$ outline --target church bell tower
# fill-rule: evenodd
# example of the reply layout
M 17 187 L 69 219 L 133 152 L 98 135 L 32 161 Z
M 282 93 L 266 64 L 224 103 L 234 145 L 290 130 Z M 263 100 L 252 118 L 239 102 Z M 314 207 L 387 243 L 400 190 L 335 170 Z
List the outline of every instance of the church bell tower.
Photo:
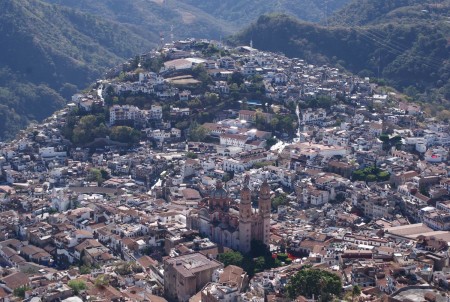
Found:
M 246 175 L 243 187 L 241 191 L 241 199 L 239 207 L 239 250 L 244 253 L 249 252 L 251 247 L 251 231 L 252 215 L 251 192 L 248 186 L 249 181 L 249 177 Z
M 262 223 L 262 228 L 261 232 L 262 236 L 262 240 L 264 244 L 269 245 L 270 231 L 270 218 L 271 208 L 270 191 L 270 187 L 266 179 L 261 186 L 259 193 L 258 203 L 259 215 L 261 215 Z

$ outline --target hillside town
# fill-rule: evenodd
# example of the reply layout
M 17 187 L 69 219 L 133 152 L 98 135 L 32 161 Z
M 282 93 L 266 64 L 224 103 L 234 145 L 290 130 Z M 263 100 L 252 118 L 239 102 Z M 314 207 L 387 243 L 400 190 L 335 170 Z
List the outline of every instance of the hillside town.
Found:
M 301 59 L 258 50 L 250 46 L 231 47 L 215 41 L 189 39 L 165 44 L 157 50 L 138 56 L 111 70 L 88 90 L 73 96 L 64 109 L 56 112 L 43 123 L 33 125 L 19 134 L 16 139 L 0 146 L 1 183 L 0 188 L 0 301 L 77 301 L 228 302 L 303 301 L 448 301 L 450 277 L 449 254 L 450 230 L 450 123 L 425 115 L 420 106 L 391 89 L 379 86 L 372 79 L 359 77 L 334 67 L 313 65 Z M 294 288 L 298 273 L 315 270 L 328 273 L 338 280 L 338 291 L 328 293 L 322 285 L 318 295 L 302 287 Z

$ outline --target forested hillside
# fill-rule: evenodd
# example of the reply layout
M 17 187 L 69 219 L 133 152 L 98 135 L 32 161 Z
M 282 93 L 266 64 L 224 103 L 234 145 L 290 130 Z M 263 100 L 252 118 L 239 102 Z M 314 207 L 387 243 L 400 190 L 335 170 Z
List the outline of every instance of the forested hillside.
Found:
M 53 112 L 64 106 L 64 99 L 54 90 L 43 84 L 35 84 L 21 79 L 9 69 L 5 68 L 0 68 L 0 139 L 4 140 L 13 138 L 16 132 L 25 127 L 30 121 L 41 120 L 49 116 Z
M 202 0 L 184 0 L 183 2 L 187 3 L 223 20 L 243 26 L 257 19 L 260 15 L 270 13 L 279 12 L 291 15 L 306 21 L 317 22 L 325 20 L 327 15 L 330 15 L 347 4 L 350 0 L 280 0 L 276 1 L 258 0 L 210 0 L 206 1 Z
M 0 4 L 0 67 L 1 71 L 0 94 L 1 114 L 7 117 L 0 122 L 0 140 L 11 138 L 18 129 L 26 125 L 29 120 L 40 120 L 48 116 L 63 105 L 62 96 L 69 97 L 79 89 L 83 89 L 98 78 L 106 69 L 123 61 L 125 57 L 130 57 L 152 47 L 153 43 L 141 37 L 125 26 L 109 21 L 105 21 L 71 9 L 59 7 L 35 0 L 2 0 Z
M 285 13 L 307 21 L 318 22 L 322 20 L 347 4 L 350 0 L 280 0 L 276 1 L 256 0 L 210 0 L 206 1 L 202 0 L 107 0 L 100 1 L 82 0 L 75 1 L 70 0 L 45 0 L 45 1 L 74 8 L 81 11 L 127 25 L 135 25 L 137 30 L 156 42 L 161 32 L 168 39 L 173 25 L 173 33 L 175 38 L 182 39 L 187 37 L 219 39 L 238 30 L 254 21 L 262 14 L 277 12 Z
M 197 8 L 188 4 L 183 0 L 104 0 L 100 1 L 84 0 L 44 0 L 47 2 L 69 7 L 86 13 L 130 27 L 137 31 L 141 36 L 155 43 L 159 43 L 160 33 L 162 33 L 168 41 L 172 25 L 173 29 L 174 38 L 183 39 L 188 37 L 203 38 L 213 38 L 218 39 L 231 33 L 239 28 L 235 23 L 228 23 Z
M 449 16 L 450 1 L 446 0 L 427 1 L 421 0 L 379 0 L 375 1 L 371 0 L 360 0 L 353 1 L 331 16 L 329 20 L 329 24 L 340 25 L 353 25 L 386 24 L 391 23 L 396 24 L 400 23 L 421 21 L 428 20 L 438 20 Z

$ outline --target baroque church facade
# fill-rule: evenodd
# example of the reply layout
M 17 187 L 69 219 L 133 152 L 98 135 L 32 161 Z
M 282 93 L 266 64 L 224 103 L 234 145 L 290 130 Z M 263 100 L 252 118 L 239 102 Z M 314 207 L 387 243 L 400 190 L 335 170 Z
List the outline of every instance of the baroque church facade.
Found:
M 217 182 L 216 188 L 211 191 L 208 198 L 201 204 L 196 216 L 188 218 L 193 229 L 198 229 L 201 235 L 208 237 L 212 241 L 223 246 L 246 253 L 250 251 L 252 240 L 258 240 L 267 245 L 269 244 L 270 230 L 270 213 L 271 209 L 270 190 L 269 184 L 265 180 L 258 192 L 258 205 L 257 209 L 252 207 L 252 193 L 248 185 L 249 180 L 247 176 L 240 192 L 240 203 L 234 203 L 220 181 Z

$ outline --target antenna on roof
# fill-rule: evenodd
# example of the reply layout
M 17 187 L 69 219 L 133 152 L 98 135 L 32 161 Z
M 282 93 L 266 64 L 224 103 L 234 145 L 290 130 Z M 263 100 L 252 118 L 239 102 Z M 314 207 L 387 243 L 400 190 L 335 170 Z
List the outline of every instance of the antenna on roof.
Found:
M 171 42 L 174 43 L 174 34 L 173 29 L 174 31 L 174 27 L 172 24 L 171 27 L 170 32 Z

